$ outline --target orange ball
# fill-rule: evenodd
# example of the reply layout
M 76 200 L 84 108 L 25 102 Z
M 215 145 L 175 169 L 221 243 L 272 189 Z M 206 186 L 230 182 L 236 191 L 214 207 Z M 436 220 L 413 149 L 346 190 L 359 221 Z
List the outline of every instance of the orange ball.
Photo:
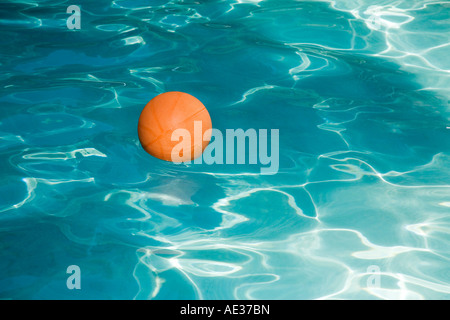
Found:
M 191 139 L 190 144 L 191 149 L 190 156 L 187 151 L 184 156 L 182 149 L 179 155 L 183 162 L 195 159 L 201 155 L 209 143 L 210 135 L 206 141 L 202 141 L 206 131 L 212 128 L 210 115 L 204 105 L 196 98 L 186 93 L 180 92 L 167 92 L 159 95 L 152 99 L 144 108 L 139 118 L 138 127 L 138 134 L 141 144 L 146 152 L 155 157 L 167 161 L 172 161 L 172 151 L 180 141 L 172 141 L 172 133 L 177 129 L 184 129 L 188 131 Z M 201 121 L 202 137 L 194 137 L 194 121 L 198 123 L 197 121 Z

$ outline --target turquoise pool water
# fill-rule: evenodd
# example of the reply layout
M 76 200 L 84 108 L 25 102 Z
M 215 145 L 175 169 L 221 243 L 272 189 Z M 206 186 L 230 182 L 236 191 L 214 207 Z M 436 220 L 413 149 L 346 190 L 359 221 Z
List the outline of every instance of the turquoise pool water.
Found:
M 0 299 L 450 299 L 450 130 L 449 107 L 450 4 L 445 1 L 336 0 L 332 1 L 144 1 L 2 1 L 0 7 L 0 79 Z M 259 175 L 259 165 L 176 165 L 150 157 L 139 144 L 136 122 L 143 107 L 151 98 L 165 91 L 185 91 L 199 98 L 209 110 L 214 128 L 279 129 L 279 169 L 276 175 Z M 68 5 L 80 5 L 80 29 L 67 29 Z M 79 265 L 81 289 L 67 288 L 68 266 Z

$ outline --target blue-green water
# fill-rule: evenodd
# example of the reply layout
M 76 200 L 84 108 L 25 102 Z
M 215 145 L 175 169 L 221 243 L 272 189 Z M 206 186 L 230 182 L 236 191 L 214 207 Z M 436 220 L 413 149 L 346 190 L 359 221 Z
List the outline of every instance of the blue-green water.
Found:
M 0 9 L 0 247 L 0 298 L 7 299 L 450 299 L 450 132 L 449 106 L 450 4 L 445 1 L 370 1 L 366 0 L 304 1 L 113 1 L 0 1 Z M 146 102 L 165 91 L 185 91 L 199 98 L 207 107 L 215 128 L 280 129 L 280 167 L 276 175 L 259 175 L 259 165 L 177 165 L 152 158 L 141 148 L 137 134 L 137 119 Z M 81 6 L 81 29 L 68 30 L 66 8 L 73 4 Z M 69 290 L 66 284 L 70 264 L 81 269 L 81 289 Z

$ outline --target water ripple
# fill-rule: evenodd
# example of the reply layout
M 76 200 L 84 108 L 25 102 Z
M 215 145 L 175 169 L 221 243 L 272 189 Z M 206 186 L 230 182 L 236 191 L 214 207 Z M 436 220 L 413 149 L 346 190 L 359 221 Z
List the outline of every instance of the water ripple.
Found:
M 449 252 L 450 162 L 448 33 L 448 3 L 442 1 L 332 0 L 285 3 L 269 0 L 195 2 L 117 0 L 82 4 L 81 30 L 66 30 L 66 3 L 51 1 L 2 4 L 0 23 L 4 44 L 0 49 L 0 105 L 0 238 L 1 242 L 0 297 L 18 299 L 74 299 L 74 293 L 64 287 L 66 266 L 76 264 L 82 268 L 83 288 L 77 298 L 134 299 L 448 299 L 450 295 Z M 280 128 L 280 171 L 274 176 L 261 176 L 256 165 L 175 165 L 152 158 L 141 149 L 135 128 L 142 107 L 158 93 L 172 90 L 185 91 L 197 96 L 209 109 L 215 128 Z

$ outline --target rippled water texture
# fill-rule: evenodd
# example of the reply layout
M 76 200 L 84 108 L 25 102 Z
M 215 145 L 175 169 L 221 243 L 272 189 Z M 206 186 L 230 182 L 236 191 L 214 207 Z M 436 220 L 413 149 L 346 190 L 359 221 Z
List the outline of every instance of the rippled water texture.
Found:
M 447 1 L 384 0 L 289 1 L 116 1 L 1 1 L 0 8 L 0 106 L 0 297 L 6 299 L 450 299 L 450 164 L 449 75 L 450 5 Z M 185 91 L 199 98 L 208 108 L 215 128 L 271 128 L 280 130 L 280 167 L 277 175 L 259 175 L 258 165 L 176 165 L 155 159 L 143 151 L 137 136 L 137 120 L 144 105 L 160 92 Z M 68 30 L 66 8 L 73 3 L 81 7 L 81 30 Z M 66 288 L 67 266 L 78 265 L 81 271 L 81 290 Z

